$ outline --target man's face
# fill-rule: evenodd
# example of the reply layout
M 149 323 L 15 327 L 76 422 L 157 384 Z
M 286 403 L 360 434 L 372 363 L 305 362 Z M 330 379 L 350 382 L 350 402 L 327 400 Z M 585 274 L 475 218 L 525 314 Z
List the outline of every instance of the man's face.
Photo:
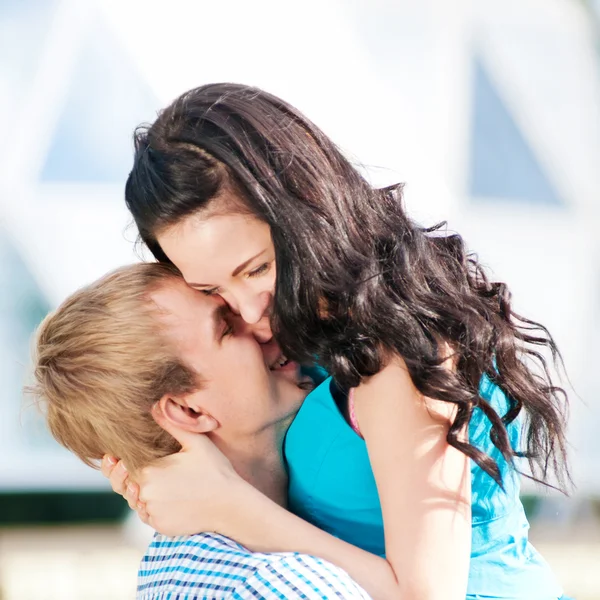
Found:
M 271 337 L 270 330 L 265 331 L 266 323 L 251 325 L 232 313 L 222 298 L 208 296 L 187 286 L 183 280 L 172 279 L 164 283 L 151 297 L 158 307 L 168 335 L 180 357 L 187 365 L 200 375 L 201 389 L 194 394 L 194 401 L 220 424 L 221 435 L 229 437 L 253 434 L 296 414 L 307 392 L 300 388 L 301 377 L 297 363 L 286 363 L 277 344 Z

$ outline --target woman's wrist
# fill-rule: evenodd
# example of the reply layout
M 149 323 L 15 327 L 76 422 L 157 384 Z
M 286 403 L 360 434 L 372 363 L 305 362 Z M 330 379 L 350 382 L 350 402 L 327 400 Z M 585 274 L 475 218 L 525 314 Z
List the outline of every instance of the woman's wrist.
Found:
M 226 476 L 231 479 L 227 483 L 228 494 L 222 500 L 216 513 L 217 517 L 215 525 L 215 531 L 240 543 L 247 544 L 242 538 L 246 539 L 251 530 L 250 526 L 256 519 L 257 513 L 264 509 L 265 504 L 269 505 L 272 501 L 234 472 Z

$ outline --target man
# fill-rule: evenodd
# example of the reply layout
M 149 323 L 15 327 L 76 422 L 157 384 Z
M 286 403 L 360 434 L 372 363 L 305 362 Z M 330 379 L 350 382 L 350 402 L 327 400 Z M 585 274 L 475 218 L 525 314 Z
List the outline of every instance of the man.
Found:
M 283 507 L 286 503 L 287 478 L 282 461 L 282 438 L 305 397 L 306 380 L 302 380 L 298 366 L 284 358 L 268 332 L 261 331 L 260 326 L 250 326 L 230 312 L 222 300 L 206 296 L 188 287 L 173 269 L 166 265 L 140 264 L 118 270 L 68 298 L 39 328 L 35 365 L 35 392 L 46 406 L 48 426 L 56 439 L 92 467 L 105 454 L 119 456 L 133 474 L 153 461 L 182 449 L 177 439 L 203 440 L 198 434 L 206 435 L 246 480 Z M 346 573 L 315 557 L 293 553 L 257 554 L 220 535 L 203 533 L 175 538 L 156 535 L 140 565 L 137 599 L 196 598 L 368 598 Z

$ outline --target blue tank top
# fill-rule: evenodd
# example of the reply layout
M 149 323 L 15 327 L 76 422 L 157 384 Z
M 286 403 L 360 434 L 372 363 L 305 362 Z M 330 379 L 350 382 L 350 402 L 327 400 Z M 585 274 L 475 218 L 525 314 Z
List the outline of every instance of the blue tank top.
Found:
M 328 378 L 309 394 L 287 433 L 284 447 L 289 471 L 289 508 L 296 514 L 335 536 L 375 554 L 385 556 L 384 528 L 376 484 L 371 468 L 365 442 L 348 424 L 333 397 L 331 389 L 332 380 Z M 475 409 L 469 427 L 470 442 L 499 462 L 505 490 L 471 460 L 472 512 L 472 542 L 467 596 L 468 600 L 483 599 L 548 600 L 560 598 L 562 593 L 547 563 L 528 541 L 529 526 L 519 495 L 520 486 L 518 473 L 504 459 L 489 437 L 490 422 L 480 409 Z M 484 376 L 479 392 L 501 416 L 508 410 L 508 401 L 501 389 Z M 520 425 L 516 420 L 507 427 L 513 449 L 519 447 Z

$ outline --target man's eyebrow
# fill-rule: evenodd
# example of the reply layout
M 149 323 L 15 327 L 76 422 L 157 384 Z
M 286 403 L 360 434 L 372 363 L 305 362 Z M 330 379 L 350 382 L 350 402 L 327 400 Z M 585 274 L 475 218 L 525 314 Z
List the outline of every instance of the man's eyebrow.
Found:
M 241 264 L 233 271 L 232 276 L 235 277 L 248 266 L 251 262 L 265 253 L 268 249 L 265 249 L 253 256 L 248 259 Z M 198 287 L 207 288 L 214 287 L 209 284 L 198 283 L 192 282 L 188 282 L 189 287 Z
M 224 324 L 226 323 L 225 318 L 226 314 L 229 312 L 229 308 L 227 304 L 221 304 L 214 310 L 212 314 L 213 330 L 213 335 L 214 339 L 220 342 L 223 336 Z

